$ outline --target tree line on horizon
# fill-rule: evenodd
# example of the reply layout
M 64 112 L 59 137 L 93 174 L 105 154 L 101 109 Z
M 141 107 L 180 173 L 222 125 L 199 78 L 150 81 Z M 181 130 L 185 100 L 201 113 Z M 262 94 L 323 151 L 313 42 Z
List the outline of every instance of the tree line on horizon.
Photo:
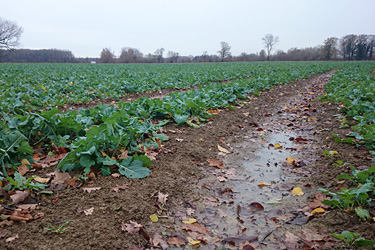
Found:
M 375 60 L 374 50 L 375 48 L 375 35 L 358 35 L 352 34 L 344 36 L 340 38 L 332 37 L 326 39 L 323 44 L 314 47 L 298 48 L 292 48 L 287 51 L 279 50 L 272 54 L 276 45 L 279 41 L 279 37 L 267 33 L 262 39 L 264 49 L 256 53 L 249 53 L 243 52 L 237 56 L 232 55 L 231 51 L 231 46 L 225 41 L 220 42 L 220 48 L 216 54 L 209 55 L 206 50 L 200 55 L 181 56 L 177 51 L 167 51 L 163 48 L 159 48 L 153 53 L 144 54 L 137 48 L 126 47 L 122 48 L 118 58 L 110 48 L 104 48 L 101 52 L 99 58 L 85 58 L 75 57 L 72 52 L 68 50 L 52 49 L 42 49 L 38 50 L 26 49 L 15 49 L 18 45 L 23 29 L 14 22 L 0 18 L 0 62 L 28 62 L 73 63 L 87 63 L 91 62 L 108 63 L 178 63 L 201 62 L 240 62 L 263 61 L 306 61 L 329 60 Z

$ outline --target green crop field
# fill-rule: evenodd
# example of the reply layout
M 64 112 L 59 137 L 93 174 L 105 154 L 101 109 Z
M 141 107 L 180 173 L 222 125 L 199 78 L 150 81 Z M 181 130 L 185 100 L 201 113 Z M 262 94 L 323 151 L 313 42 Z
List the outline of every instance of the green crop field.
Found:
M 278 63 L 269 63 L 168 64 L 132 65 L 44 64 L 0 64 L 0 109 L 2 117 L 0 124 L 0 159 L 1 169 L 0 178 L 6 177 L 8 172 L 17 169 L 23 159 L 27 159 L 32 165 L 34 151 L 41 150 L 51 153 L 55 147 L 60 149 L 67 154 L 58 164 L 58 168 L 65 171 L 79 170 L 88 173 L 92 167 L 100 170 L 103 175 L 108 175 L 115 169 L 129 178 L 145 178 L 150 172 L 151 161 L 148 156 L 159 147 L 161 142 L 169 138 L 159 131 L 166 123 L 173 122 L 197 127 L 208 118 L 212 117 L 210 110 L 220 108 L 231 108 L 247 98 L 249 94 L 256 95 L 263 90 L 269 90 L 274 86 L 306 78 L 313 75 L 338 69 L 327 86 L 327 95 L 322 99 L 344 104 L 344 112 L 356 121 L 356 134 L 350 139 L 352 143 L 362 143 L 371 148 L 375 140 L 375 85 L 374 76 L 375 62 L 302 62 Z M 87 103 L 92 100 L 109 98 L 118 99 L 126 96 L 130 93 L 140 93 L 162 89 L 172 89 L 176 91 L 161 99 L 141 98 L 132 102 L 123 103 L 119 102 L 112 106 L 100 104 L 96 107 L 78 111 L 61 112 L 58 107 L 72 103 Z M 180 88 L 190 88 L 200 87 L 179 93 Z M 125 160 L 121 156 L 125 151 L 129 156 Z

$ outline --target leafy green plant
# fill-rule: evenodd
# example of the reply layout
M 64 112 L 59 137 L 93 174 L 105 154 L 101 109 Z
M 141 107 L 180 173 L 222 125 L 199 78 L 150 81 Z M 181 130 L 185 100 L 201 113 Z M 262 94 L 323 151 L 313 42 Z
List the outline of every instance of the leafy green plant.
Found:
M 30 190 L 37 191 L 41 189 L 43 189 L 47 187 L 47 185 L 38 183 L 36 182 L 32 182 L 32 180 L 36 177 L 31 177 L 27 179 L 23 176 L 17 172 L 16 171 L 13 178 L 10 177 L 4 178 L 9 181 L 9 184 L 4 187 L 3 189 L 8 190 L 18 189 L 21 190 Z
M 353 247 L 354 245 L 361 246 L 370 246 L 374 247 L 375 246 L 375 242 L 370 240 L 367 240 L 359 236 L 361 235 L 348 231 L 344 231 L 340 234 L 337 234 L 333 233 L 332 235 L 337 238 L 344 241 L 348 247 Z
M 60 227 L 55 227 L 50 223 L 48 223 L 48 226 L 50 227 L 43 228 L 48 231 L 52 231 L 59 234 L 63 233 L 71 229 L 69 228 L 71 227 L 64 227 L 72 220 L 69 220 L 67 221 L 59 226 Z

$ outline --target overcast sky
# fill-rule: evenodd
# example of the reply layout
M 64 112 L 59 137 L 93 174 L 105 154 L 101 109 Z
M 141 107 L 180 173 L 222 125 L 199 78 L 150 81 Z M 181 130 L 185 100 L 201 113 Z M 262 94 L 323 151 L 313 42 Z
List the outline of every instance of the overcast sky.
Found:
M 255 53 L 263 49 L 262 38 L 268 32 L 279 37 L 279 42 L 275 49 L 287 50 L 293 47 L 308 47 L 322 44 L 325 39 L 332 36 L 339 38 L 348 34 L 375 34 L 375 0 L 131 0 L 62 0 L 58 1 L 48 0 L 1 0 L 0 9 L 0 17 L 14 21 L 25 29 L 20 41 L 22 48 L 53 48 L 71 50 L 76 57 L 98 57 L 104 47 L 111 48 L 118 57 L 122 47 L 135 47 L 145 54 L 152 53 L 157 49 L 163 47 L 166 52 L 170 50 L 178 52 L 182 55 L 201 55 L 204 50 L 213 55 L 219 50 L 221 41 L 225 41 L 232 47 L 231 51 L 234 56 L 243 52 Z

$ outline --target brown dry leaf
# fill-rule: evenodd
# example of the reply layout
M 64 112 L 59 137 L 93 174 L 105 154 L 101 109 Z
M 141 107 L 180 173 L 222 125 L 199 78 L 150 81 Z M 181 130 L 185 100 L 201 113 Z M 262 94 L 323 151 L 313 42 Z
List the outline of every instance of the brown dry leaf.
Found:
M 303 238 L 307 241 L 322 241 L 324 240 L 324 236 L 321 235 L 316 232 L 311 231 L 311 230 L 306 229 L 302 229 L 304 237 Z
M 83 191 L 89 193 L 93 192 L 91 191 L 96 191 L 101 189 L 101 187 L 93 187 L 91 188 L 82 188 Z
M 129 222 L 131 223 L 125 223 L 123 220 L 121 225 L 122 231 L 125 231 L 131 233 L 136 233 L 140 231 L 140 229 L 144 226 L 140 224 L 139 224 L 136 222 L 130 220 Z
M 55 171 L 46 175 L 49 176 L 54 176 L 53 181 L 52 179 L 51 184 L 64 184 L 65 182 L 65 180 L 67 180 L 71 179 L 71 176 L 66 172 Z
M 124 184 L 122 185 L 118 185 L 110 190 L 117 192 L 120 190 L 125 190 L 127 188 L 128 184 Z
M 185 244 L 184 240 L 178 237 L 174 237 L 170 238 L 167 240 L 168 244 L 173 245 L 174 245 L 179 248 L 184 245 L 185 245 Z
M 29 211 L 21 211 L 21 209 L 15 209 L 10 216 L 9 219 L 13 221 L 28 221 L 33 219 Z
M 33 220 L 34 218 L 34 220 L 39 218 L 44 217 L 44 213 L 42 212 L 38 213 L 34 216 Z
M 76 188 L 79 184 L 77 183 L 77 179 L 78 178 L 74 177 L 73 178 L 65 180 L 64 183 L 65 184 L 66 184 L 74 188 Z
M 4 238 L 7 234 L 6 232 L 0 232 L 0 239 Z
M 30 194 L 30 192 L 28 191 L 16 191 L 16 193 L 10 196 L 14 204 L 16 205 L 21 202 L 25 200 Z
M 159 244 L 162 249 L 167 249 L 168 247 L 168 243 L 164 240 L 162 235 L 159 233 L 154 232 L 152 235 L 151 242 L 153 246 L 157 247 Z
M 293 234 L 288 231 L 285 231 L 285 234 L 284 243 L 288 250 L 289 249 L 295 249 L 295 246 L 299 245 L 298 244 L 299 238 Z
M 48 183 L 51 178 L 50 177 L 44 178 L 37 176 L 34 178 L 34 181 L 38 182 L 43 184 Z
M 232 153 L 228 150 L 222 147 L 218 144 L 217 143 L 218 150 L 223 153 L 228 154 Z
M 122 152 L 119 158 L 120 159 L 127 159 L 128 157 L 128 150 L 124 150 L 126 151 Z
M 31 163 L 26 159 L 22 159 L 21 162 L 22 165 L 31 165 Z
M 18 234 L 12 237 L 7 238 L 5 241 L 7 243 L 19 238 L 19 235 Z
M 23 164 L 19 166 L 18 169 L 19 174 L 23 176 L 24 175 L 28 172 L 29 172 L 29 168 L 24 164 Z
M 295 196 L 303 196 L 304 194 L 303 190 L 301 190 L 303 189 L 299 187 L 295 187 L 292 191 L 292 195 Z
M 193 223 L 195 224 L 183 224 L 181 228 L 184 230 L 188 231 L 197 232 L 204 235 L 209 235 L 210 233 L 210 232 L 207 228 L 202 225 L 198 223 Z
M 224 163 L 221 161 L 217 159 L 209 159 L 205 160 L 209 163 L 209 167 L 210 166 L 216 167 L 220 169 L 224 168 Z
M 85 215 L 92 215 L 93 211 L 94 211 L 94 207 L 92 207 L 88 209 L 83 211 Z
M 191 208 L 187 208 L 186 210 L 186 214 L 189 216 L 190 216 L 195 213 L 195 210 Z
M 323 208 L 328 208 L 329 206 L 325 204 L 324 204 L 321 202 L 327 199 L 325 195 L 319 193 L 315 195 L 315 197 L 314 201 L 313 201 L 309 203 L 309 207 L 313 209 L 316 208 L 320 207 Z
M 28 210 L 30 211 L 35 210 L 38 204 L 19 204 L 21 205 L 17 205 L 17 208 L 24 210 Z
M 160 192 L 158 192 L 157 199 L 157 203 L 161 205 L 163 204 L 165 205 L 167 201 L 167 197 L 169 196 L 168 194 L 164 194 Z

